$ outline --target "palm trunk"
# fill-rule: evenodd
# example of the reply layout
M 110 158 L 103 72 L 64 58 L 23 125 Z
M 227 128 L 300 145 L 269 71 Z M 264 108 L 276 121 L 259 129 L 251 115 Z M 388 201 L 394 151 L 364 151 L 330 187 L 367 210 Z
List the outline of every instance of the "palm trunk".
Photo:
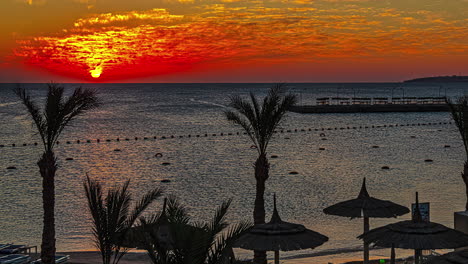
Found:
M 260 155 L 255 163 L 256 192 L 255 202 L 253 215 L 254 217 L 254 224 L 261 224 L 265 223 L 265 212 L 264 201 L 265 183 L 269 176 L 269 163 L 265 153 Z M 267 264 L 267 256 L 265 251 L 254 251 L 254 263 L 259 264 Z
M 462 177 L 465 184 L 465 189 L 467 201 L 465 206 L 465 210 L 468 211 L 468 159 L 464 164 L 464 170 L 462 174 Z
M 54 260 L 56 250 L 55 243 L 56 245 L 55 236 L 55 220 L 54 216 L 55 204 L 55 189 L 54 180 L 57 167 L 56 160 L 53 151 L 46 151 L 38 162 L 38 164 L 43 181 L 43 211 L 44 209 L 43 228 L 41 250 L 41 259 L 43 264 L 51 264 L 55 263 L 55 258 Z

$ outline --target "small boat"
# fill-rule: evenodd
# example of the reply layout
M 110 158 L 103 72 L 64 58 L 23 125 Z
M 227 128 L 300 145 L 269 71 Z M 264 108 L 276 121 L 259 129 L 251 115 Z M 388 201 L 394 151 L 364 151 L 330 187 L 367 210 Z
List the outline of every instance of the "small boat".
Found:
M 56 264 L 60 264 L 67 263 L 67 262 L 69 259 L 69 255 L 56 255 L 55 258 L 55 262 Z M 42 264 L 41 259 L 38 259 L 38 260 L 31 262 L 31 264 Z
M 31 259 L 29 256 L 20 254 L 12 254 L 1 257 L 0 258 L 0 264 L 25 264 L 30 263 Z

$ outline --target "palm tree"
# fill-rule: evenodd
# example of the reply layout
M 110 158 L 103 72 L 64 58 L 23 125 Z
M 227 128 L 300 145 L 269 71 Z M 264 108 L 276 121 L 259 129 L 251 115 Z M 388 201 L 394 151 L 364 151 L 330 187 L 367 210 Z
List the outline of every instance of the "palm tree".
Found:
M 232 248 L 233 244 L 241 234 L 251 227 L 251 224 L 245 221 L 238 224 L 229 226 L 226 220 L 226 216 L 231 200 L 222 203 L 217 209 L 211 221 L 205 223 L 197 222 L 193 222 L 186 209 L 180 204 L 176 198 L 172 197 L 168 200 L 166 209 L 166 200 L 161 212 L 147 219 L 141 217 L 141 224 L 131 229 L 127 234 L 132 233 L 132 241 L 126 241 L 146 250 L 153 264 L 217 264 L 232 263 L 234 260 Z M 169 236 L 164 239 L 167 240 L 162 242 L 161 229 L 168 226 Z
M 454 102 L 447 99 L 447 102 L 451 111 L 452 116 L 457 127 L 459 131 L 463 141 L 466 155 L 465 158 L 464 169 L 461 175 L 466 187 L 466 193 L 467 201 L 465 206 L 465 210 L 468 211 L 468 96 L 463 96 L 459 98 Z
M 41 259 L 44 264 L 51 264 L 55 262 L 54 258 L 56 250 L 55 242 L 55 220 L 54 216 L 55 206 L 55 185 L 54 181 L 57 168 L 56 158 L 54 152 L 54 148 L 60 135 L 68 124 L 78 116 L 89 110 L 96 108 L 99 104 L 99 101 L 94 90 L 79 88 L 75 89 L 72 95 L 67 98 L 64 97 L 64 87 L 53 84 L 48 84 L 48 91 L 43 110 L 40 109 L 25 89 L 17 87 L 14 91 L 19 97 L 31 116 L 41 138 L 44 148 L 44 152 L 37 163 L 42 177 L 42 181 L 43 189 L 42 194 L 44 215 L 43 220 L 43 228 L 41 248 Z
M 108 190 L 106 198 L 103 193 L 102 186 L 98 181 L 90 179 L 88 175 L 83 184 L 88 202 L 88 206 L 92 217 L 94 242 L 101 253 L 103 264 L 117 264 L 124 255 L 128 252 L 128 248 L 122 245 L 120 240 L 122 236 L 120 234 L 132 227 L 137 220 L 148 206 L 161 195 L 162 191 L 158 188 L 151 190 L 144 195 L 138 203 L 136 203 L 134 208 L 130 213 L 130 206 L 132 202 L 132 196 L 128 189 L 130 180 L 127 180 L 122 187 L 115 187 Z
M 282 91 L 283 85 L 277 84 L 270 89 L 261 106 L 258 100 L 254 94 L 250 92 L 250 102 L 238 96 L 234 96 L 230 98 L 230 106 L 238 112 L 229 111 L 225 112 L 227 119 L 233 123 L 242 127 L 250 138 L 257 150 L 259 155 L 254 165 L 255 169 L 256 189 L 256 196 L 253 214 L 254 220 L 254 224 L 261 224 L 265 223 L 265 214 L 264 201 L 265 183 L 269 176 L 269 171 L 270 165 L 267 156 L 267 148 L 274 133 L 283 119 L 286 113 L 297 101 L 296 95 L 291 94 L 283 95 Z M 254 251 L 254 262 L 259 264 L 266 263 L 266 252 Z

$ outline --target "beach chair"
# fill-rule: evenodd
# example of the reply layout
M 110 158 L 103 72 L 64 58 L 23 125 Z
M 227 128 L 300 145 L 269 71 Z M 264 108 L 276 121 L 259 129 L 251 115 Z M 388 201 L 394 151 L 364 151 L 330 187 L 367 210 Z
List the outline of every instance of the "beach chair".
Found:
M 11 255 L 6 255 L 2 257 L 0 257 L 0 264 L 26 264 L 30 263 L 31 259 L 29 256 L 20 254 L 9 254 Z
M 12 244 L 0 244 L 0 250 L 6 248 Z
M 56 255 L 55 258 L 55 263 L 58 264 L 63 264 L 67 263 L 69 259 L 69 255 Z M 31 264 L 42 264 L 41 259 L 39 259 L 37 260 L 30 263 Z
M 19 253 L 23 250 L 26 249 L 26 245 L 13 245 L 11 244 L 8 246 L 0 249 L 0 254 L 15 254 Z

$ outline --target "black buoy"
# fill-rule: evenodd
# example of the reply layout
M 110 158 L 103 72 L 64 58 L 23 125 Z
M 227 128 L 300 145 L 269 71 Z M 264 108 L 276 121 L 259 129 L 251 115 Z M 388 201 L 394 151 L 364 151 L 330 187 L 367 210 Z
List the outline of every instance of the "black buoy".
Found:
M 34 146 L 37 146 L 39 144 L 36 142 L 34 142 Z M 57 143 L 58 144 L 60 144 L 58 140 Z
M 4 145 L 0 145 L 0 147 L 4 147 Z
M 389 166 L 382 166 L 381 168 L 382 170 L 386 170 L 390 169 Z
M 120 141 L 119 137 L 118 139 L 117 137 L 116 141 Z
M 100 143 L 100 139 L 97 139 L 97 143 Z
M 431 159 L 426 159 L 423 161 L 428 162 L 433 162 L 433 160 Z
M 167 183 L 172 182 L 168 179 L 164 179 L 159 182 L 163 183 Z
M 320 146 L 319 150 L 325 150 L 325 148 L 321 147 Z
M 450 145 L 444 145 L 444 148 L 450 148 Z
M 23 146 L 27 146 L 27 144 L 25 143 L 23 143 Z
M 149 138 L 145 137 L 142 139 L 146 140 Z
M 138 140 L 138 137 L 133 138 L 136 140 Z
M 410 136 L 410 138 L 416 138 L 416 136 Z
M 276 155 L 271 155 L 271 158 L 278 158 L 278 156 Z
M 71 142 L 69 141 L 65 142 L 68 144 L 71 144 Z
M 111 140 L 109 139 L 107 139 L 106 142 L 111 142 Z
M 12 147 L 16 147 L 16 143 L 15 145 L 13 142 Z
M 80 140 L 77 140 L 76 143 L 79 144 L 80 144 Z
M 156 152 L 155 157 L 161 157 L 164 155 L 161 153 L 157 153 Z
M 114 149 L 115 152 L 120 152 L 122 150 L 120 149 Z
M 296 171 L 292 171 L 288 173 L 291 175 L 295 175 L 300 174 Z
M 91 141 L 89 140 L 85 141 L 88 143 L 91 143 Z
M 64 160 L 71 161 L 74 159 L 72 158 L 67 158 Z
M 10 166 L 6 168 L 9 170 L 14 170 L 18 169 L 14 166 Z
M 327 140 L 327 138 L 321 138 L 321 140 Z
M 163 162 L 162 165 L 166 166 L 172 164 L 168 162 Z
M 130 139 L 129 138 L 125 138 L 125 141 L 129 141 Z
M 285 137 L 284 139 L 289 140 L 290 138 L 289 137 Z
M 373 146 L 371 147 L 373 148 L 379 148 L 379 146 L 375 145 Z

